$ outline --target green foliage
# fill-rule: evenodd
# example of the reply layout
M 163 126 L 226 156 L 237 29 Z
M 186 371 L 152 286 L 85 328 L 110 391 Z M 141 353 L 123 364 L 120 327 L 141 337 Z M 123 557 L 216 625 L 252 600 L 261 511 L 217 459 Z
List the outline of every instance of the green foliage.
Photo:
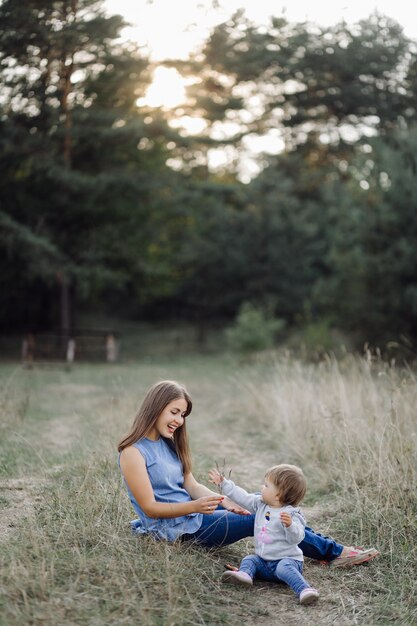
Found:
M 242 206 L 242 184 L 225 184 L 215 181 L 203 182 L 195 181 L 184 189 L 179 199 L 183 215 L 183 229 L 178 234 L 180 244 L 178 254 L 174 261 L 180 279 L 179 288 L 179 306 L 187 311 L 189 315 L 201 322 L 215 318 L 231 316 L 237 309 L 245 292 L 246 263 L 248 256 L 248 224 L 247 215 Z
M 277 335 L 285 326 L 285 322 L 280 319 L 273 319 L 260 308 L 246 301 L 241 306 L 233 326 L 226 330 L 226 337 L 228 345 L 232 350 L 244 354 L 267 349 L 273 347 Z
M 28 2 L 23 13 L 17 3 L 7 0 L 0 5 L 0 18 L 3 28 L 0 36 L 1 80 L 1 117 L 0 162 L 3 175 L 0 185 L 1 222 L 0 238 L 3 244 L 0 257 L 5 288 L 0 297 L 0 324 L 31 327 L 58 325 L 57 305 L 63 280 L 70 288 L 67 293 L 79 301 L 94 302 L 110 289 L 119 293 L 133 284 L 143 284 L 144 265 L 147 257 L 146 226 L 159 194 L 159 187 L 167 172 L 163 122 L 148 111 L 139 112 L 135 100 L 150 82 L 149 62 L 137 46 L 115 42 L 124 23 L 120 16 L 105 17 L 102 1 L 84 0 L 72 4 L 65 2 Z M 147 143 L 142 150 L 138 147 L 141 141 Z
M 328 28 L 306 23 L 290 23 L 282 18 L 272 18 L 268 28 L 261 29 L 247 21 L 240 12 L 232 18 L 215 28 L 206 46 L 204 64 L 209 63 L 218 82 L 220 72 L 226 77 L 222 84 L 229 84 L 230 93 L 240 93 L 239 86 L 244 83 L 247 107 L 251 111 L 250 98 L 256 94 L 258 112 L 246 125 L 247 131 L 257 132 L 277 127 L 277 122 L 285 136 L 288 147 L 295 148 L 306 143 L 309 138 L 316 146 L 320 146 L 320 134 L 325 133 L 329 144 L 336 144 L 342 141 L 347 124 L 357 140 L 361 134 L 361 125 L 375 124 L 380 128 L 391 128 L 403 119 L 412 120 L 416 112 L 414 91 L 410 80 L 405 85 L 403 69 L 415 67 L 416 51 L 404 34 L 400 25 L 387 17 L 376 14 L 349 27 L 344 21 Z
M 145 94 L 153 68 L 139 46 L 118 40 L 124 22 L 120 16 L 106 16 L 102 0 L 27 1 L 24 8 L 13 0 L 0 3 L 0 171 L 0 281 L 0 326 L 3 330 L 58 326 L 60 301 L 73 299 L 73 306 L 150 319 L 187 318 L 203 328 L 208 322 L 231 319 L 243 302 L 254 302 L 290 325 L 320 324 L 320 317 L 356 335 L 358 341 L 416 337 L 417 291 L 415 285 L 415 133 L 410 125 L 416 114 L 417 50 L 393 20 L 376 14 L 354 26 L 342 23 L 326 28 L 274 18 L 265 29 L 248 22 L 241 12 L 214 29 L 199 54 L 187 60 L 169 62 L 190 79 L 186 102 L 176 111 L 138 107 L 138 99 Z M 237 161 L 216 176 L 209 172 L 209 150 L 220 146 L 236 156 L 246 134 L 264 135 L 274 129 L 285 140 L 285 150 L 276 156 L 260 157 L 261 173 L 247 186 L 236 180 Z M 199 136 L 174 129 L 183 115 L 203 118 L 207 126 Z M 378 135 L 370 143 L 360 142 L 365 128 Z M 222 133 L 222 122 L 234 123 L 232 134 Z
M 272 305 L 275 315 L 293 324 L 311 301 L 313 287 L 322 270 L 322 259 L 328 244 L 325 225 L 326 215 L 322 207 L 317 178 L 321 178 L 324 174 L 309 166 L 300 154 L 276 156 L 251 185 L 248 191 L 248 199 L 247 294 L 246 299 Z
M 417 310 L 415 284 L 417 272 L 417 230 L 415 216 L 417 201 L 416 170 L 417 128 L 410 128 L 407 132 L 399 131 L 373 141 L 365 147 L 364 152 L 352 163 L 347 180 L 328 188 L 328 198 L 333 224 L 333 235 L 328 257 L 330 275 L 317 284 L 318 303 L 321 310 L 332 316 L 334 322 L 352 332 L 362 341 L 367 340 L 379 343 L 388 339 L 398 340 L 403 335 L 415 337 L 415 317 Z
M 324 357 L 328 358 L 331 355 L 337 358 L 342 358 L 353 349 L 349 337 L 338 329 L 332 327 L 331 321 L 325 318 L 321 318 L 301 325 L 293 330 L 285 344 L 288 349 L 294 354 L 307 361 L 322 361 Z
M 334 342 L 331 336 L 329 324 L 327 320 L 322 320 L 315 323 L 313 322 L 305 326 L 302 331 L 301 340 L 305 345 L 308 352 L 318 351 L 319 352 L 327 352 L 334 348 Z

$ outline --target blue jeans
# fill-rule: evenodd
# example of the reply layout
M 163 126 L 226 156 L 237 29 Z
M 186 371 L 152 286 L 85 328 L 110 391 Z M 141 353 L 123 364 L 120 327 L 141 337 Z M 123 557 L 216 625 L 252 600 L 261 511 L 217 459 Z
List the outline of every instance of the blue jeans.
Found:
M 255 515 L 241 515 L 227 511 L 219 506 L 215 512 L 210 515 L 203 515 L 203 520 L 199 530 L 192 534 L 186 534 L 182 536 L 182 540 L 192 540 L 201 545 L 207 547 L 218 547 L 231 544 L 243 538 L 254 536 L 254 523 Z M 327 537 L 314 532 L 311 528 L 306 527 L 304 539 L 299 545 L 304 555 L 310 558 L 320 560 L 332 560 L 340 556 L 343 549 L 342 545 Z
M 272 561 L 267 561 L 257 555 L 247 555 L 241 562 L 239 570 L 250 575 L 252 579 L 257 577 L 270 582 L 281 581 L 286 583 L 299 596 L 302 591 L 310 586 L 302 575 L 303 566 L 303 562 L 290 558 L 284 558 Z
M 228 545 L 244 538 L 253 536 L 254 532 L 254 514 L 250 515 L 241 515 L 227 511 L 219 506 L 211 515 L 203 515 L 202 523 L 200 527 L 195 533 L 182 535 L 182 540 L 191 540 L 205 547 L 218 547 Z

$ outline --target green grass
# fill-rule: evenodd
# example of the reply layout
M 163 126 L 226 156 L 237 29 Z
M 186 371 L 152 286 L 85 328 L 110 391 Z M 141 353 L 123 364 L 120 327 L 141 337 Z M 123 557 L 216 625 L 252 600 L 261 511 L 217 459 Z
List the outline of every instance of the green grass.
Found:
M 417 384 L 413 371 L 396 371 L 381 363 L 347 358 L 309 366 L 285 357 L 261 359 L 243 365 L 224 355 L 184 356 L 156 357 L 119 365 L 77 365 L 69 372 L 60 367 L 26 370 L 7 364 L 0 365 L 0 548 L 1 568 L 0 625 L 11 626 L 30 624 L 35 626 L 125 624 L 160 625 L 225 624 L 417 624 L 415 584 L 417 497 L 417 427 L 415 423 Z M 307 610 L 298 606 L 286 586 L 257 583 L 251 592 L 221 586 L 218 581 L 226 562 L 236 562 L 252 549 L 250 539 L 221 550 L 205 551 L 197 548 L 131 537 L 128 525 L 132 512 L 117 467 L 116 442 L 128 427 L 148 385 L 165 377 L 186 383 L 195 405 L 188 422 L 194 457 L 194 474 L 203 481 L 216 460 L 233 469 L 232 477 L 249 489 L 257 489 L 267 466 L 284 460 L 302 465 L 310 484 L 306 505 L 315 505 L 311 526 L 348 544 L 376 545 L 383 555 L 368 566 L 338 571 L 306 563 L 306 577 L 321 590 L 320 604 Z

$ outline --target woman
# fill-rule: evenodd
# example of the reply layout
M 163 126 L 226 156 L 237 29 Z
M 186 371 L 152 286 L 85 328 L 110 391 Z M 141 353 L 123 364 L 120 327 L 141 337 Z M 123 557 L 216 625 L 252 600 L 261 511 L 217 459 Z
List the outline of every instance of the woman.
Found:
M 132 505 L 139 518 L 132 523 L 133 532 L 150 534 L 160 539 L 188 541 L 192 540 L 205 547 L 223 546 L 254 535 L 254 517 L 229 499 L 223 497 L 196 481 L 191 471 L 191 458 L 185 422 L 192 409 L 192 401 L 185 387 L 173 381 L 162 381 L 152 386 L 147 393 L 129 432 L 119 444 L 119 463 Z M 345 566 L 367 562 L 379 554 L 376 550 L 346 547 L 329 538 L 318 534 L 306 527 L 304 539 L 299 545 L 305 556 L 330 563 L 334 566 Z

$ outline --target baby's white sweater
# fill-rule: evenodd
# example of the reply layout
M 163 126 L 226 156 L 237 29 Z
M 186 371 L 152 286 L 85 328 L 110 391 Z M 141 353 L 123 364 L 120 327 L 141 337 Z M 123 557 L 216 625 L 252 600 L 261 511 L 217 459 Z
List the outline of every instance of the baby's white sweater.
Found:
M 221 484 L 222 493 L 241 506 L 255 514 L 255 525 L 254 529 L 255 549 L 256 554 L 269 561 L 287 558 L 303 561 L 303 554 L 298 545 L 304 538 L 306 523 L 300 509 L 289 505 L 280 508 L 272 507 L 264 503 L 260 494 L 250 494 L 243 489 L 235 485 L 233 481 L 224 479 Z M 289 527 L 285 527 L 280 518 L 280 512 L 289 512 L 293 520 Z

